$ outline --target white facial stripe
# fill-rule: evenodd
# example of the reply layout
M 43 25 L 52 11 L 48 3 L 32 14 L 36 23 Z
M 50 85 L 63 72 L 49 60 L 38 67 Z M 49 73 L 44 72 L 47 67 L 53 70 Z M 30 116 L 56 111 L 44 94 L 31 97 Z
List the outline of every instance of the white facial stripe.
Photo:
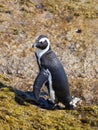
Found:
M 39 42 L 45 42 L 43 41 L 47 40 L 48 45 L 44 50 L 38 49 L 37 54 L 37 55 L 39 59 L 39 63 L 40 63 L 40 59 L 44 53 L 45 53 L 49 50 L 50 44 L 50 42 L 48 38 L 42 38 L 42 40 L 41 38 Z
M 42 38 L 38 41 L 41 42 L 45 42 L 45 39 L 49 45 L 50 44 L 49 39 L 45 37 L 46 38 Z
M 49 84 L 50 96 L 50 97 L 54 104 L 55 100 L 55 93 L 52 86 L 52 77 L 50 72 L 47 68 L 47 72 L 49 73 L 49 79 L 48 77 Z

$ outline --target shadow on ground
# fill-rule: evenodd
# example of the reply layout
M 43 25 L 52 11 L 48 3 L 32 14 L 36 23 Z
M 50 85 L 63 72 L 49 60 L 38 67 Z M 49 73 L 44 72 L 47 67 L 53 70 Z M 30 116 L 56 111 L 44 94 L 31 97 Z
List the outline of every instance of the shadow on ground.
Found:
M 35 103 L 33 100 L 33 98 L 32 91 L 29 91 L 25 92 L 18 89 L 14 88 L 10 86 L 5 86 L 4 84 L 0 83 L 0 88 L 6 87 L 10 89 L 10 91 L 14 93 L 15 95 L 15 101 L 20 105 L 27 105 L 24 103 L 29 103 L 33 105 L 38 106 L 40 108 L 47 109 L 48 110 L 52 110 L 57 109 L 55 110 L 60 110 L 64 109 L 64 108 L 58 105 L 55 106 L 55 105 L 51 100 L 43 98 L 48 95 L 46 94 L 48 93 L 42 92 L 41 92 L 40 96 L 41 96 L 38 102 L 39 103 Z

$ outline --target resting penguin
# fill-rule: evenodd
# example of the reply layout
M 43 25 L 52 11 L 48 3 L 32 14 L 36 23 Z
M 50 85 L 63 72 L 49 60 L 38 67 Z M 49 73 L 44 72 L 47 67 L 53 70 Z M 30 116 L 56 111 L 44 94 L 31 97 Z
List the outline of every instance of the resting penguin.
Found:
M 71 103 L 72 100 L 69 89 L 67 77 L 63 67 L 59 60 L 53 51 L 52 51 L 48 37 L 44 36 L 45 35 L 40 35 L 36 40 L 32 47 L 36 47 L 38 49 L 36 53 L 35 54 L 39 68 L 39 73 L 36 78 L 33 87 L 33 93 L 35 102 L 37 102 L 39 100 L 40 90 L 42 87 L 44 83 L 49 89 L 50 96 L 52 101 L 55 102 L 56 98 L 58 100 L 56 101 L 63 103 L 66 107 L 68 109 L 74 109 L 74 107 Z

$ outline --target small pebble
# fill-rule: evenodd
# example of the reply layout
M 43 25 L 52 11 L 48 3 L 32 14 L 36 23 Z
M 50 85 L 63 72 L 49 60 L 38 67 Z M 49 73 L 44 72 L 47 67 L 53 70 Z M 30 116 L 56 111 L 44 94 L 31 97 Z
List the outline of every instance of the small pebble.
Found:
M 76 29 L 75 32 L 77 33 L 81 33 L 83 31 L 80 29 Z

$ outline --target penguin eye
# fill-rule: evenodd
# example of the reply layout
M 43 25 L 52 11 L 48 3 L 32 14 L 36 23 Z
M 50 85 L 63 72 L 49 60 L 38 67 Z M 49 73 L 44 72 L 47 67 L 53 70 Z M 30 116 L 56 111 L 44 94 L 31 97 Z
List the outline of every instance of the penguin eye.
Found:
M 44 44 L 45 43 L 41 41 L 40 44 Z

